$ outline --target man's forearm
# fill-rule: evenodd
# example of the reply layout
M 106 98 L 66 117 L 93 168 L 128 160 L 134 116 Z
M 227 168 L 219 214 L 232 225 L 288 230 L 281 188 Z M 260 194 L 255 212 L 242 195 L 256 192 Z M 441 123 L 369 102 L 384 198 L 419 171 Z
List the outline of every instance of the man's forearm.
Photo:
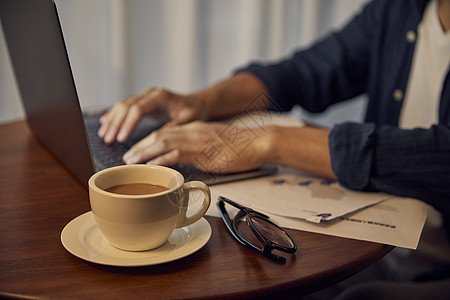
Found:
M 256 77 L 249 73 L 243 72 L 221 81 L 214 85 L 203 90 L 193 93 L 193 96 L 197 98 L 202 104 L 209 119 L 218 119 L 235 115 L 245 111 L 267 109 L 269 105 L 267 97 L 261 97 L 261 95 L 266 95 L 267 93 L 266 89 L 262 82 Z
M 331 167 L 331 162 L 328 141 L 329 130 L 310 127 L 281 127 L 273 126 L 268 128 L 267 140 L 266 142 L 269 146 L 265 155 L 266 159 L 265 163 L 281 165 L 329 178 L 337 179 Z

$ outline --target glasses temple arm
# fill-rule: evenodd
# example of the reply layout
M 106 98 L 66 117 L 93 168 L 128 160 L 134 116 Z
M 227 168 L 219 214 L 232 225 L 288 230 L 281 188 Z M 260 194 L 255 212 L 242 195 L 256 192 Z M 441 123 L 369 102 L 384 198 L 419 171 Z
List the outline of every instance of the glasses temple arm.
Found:
M 256 211 L 251 208 L 247 207 L 235 202 L 230 199 L 223 196 L 218 196 L 219 204 L 221 200 L 222 201 L 227 203 L 239 209 L 245 211 L 248 215 L 248 213 L 252 213 L 257 214 L 268 219 L 270 218 L 270 217 L 260 212 Z
M 217 203 L 218 208 L 222 218 L 223 219 L 225 224 L 229 231 L 233 236 L 236 240 L 237 240 L 242 244 L 246 246 L 247 246 L 247 243 L 241 239 L 241 237 L 236 234 L 235 231 L 232 226 L 230 217 L 229 216 L 224 206 L 224 202 L 219 200 Z

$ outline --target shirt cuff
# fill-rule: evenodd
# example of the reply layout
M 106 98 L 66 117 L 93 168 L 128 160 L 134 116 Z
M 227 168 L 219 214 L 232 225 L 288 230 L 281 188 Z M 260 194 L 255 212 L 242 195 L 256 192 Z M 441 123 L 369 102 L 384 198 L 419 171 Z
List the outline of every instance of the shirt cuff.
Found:
M 374 151 L 374 140 L 375 124 L 372 123 L 360 124 L 348 122 L 337 125 L 331 131 L 329 137 L 329 144 L 332 168 L 341 185 L 350 189 L 357 190 L 364 190 L 369 189 L 371 174 L 371 169 Z

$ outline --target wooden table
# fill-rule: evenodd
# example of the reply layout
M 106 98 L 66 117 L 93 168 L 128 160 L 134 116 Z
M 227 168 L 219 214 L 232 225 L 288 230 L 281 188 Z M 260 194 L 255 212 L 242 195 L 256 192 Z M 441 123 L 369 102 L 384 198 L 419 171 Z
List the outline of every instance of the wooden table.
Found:
M 192 255 L 177 261 L 154 266 L 140 267 L 114 267 L 98 265 L 81 260 L 65 250 L 60 241 L 61 231 L 68 222 L 79 215 L 90 210 L 87 190 L 76 181 L 33 137 L 24 121 L 17 121 L 0 126 L 0 281 L 0 297 L 17 297 L 122 299 L 225 298 L 258 298 L 274 295 L 278 297 L 291 298 L 307 294 L 331 285 L 369 266 L 391 250 L 391 246 L 293 230 L 288 230 L 298 245 L 298 253 L 288 258 L 287 264 L 278 264 L 240 245 L 230 235 L 220 218 L 206 217 L 212 227 L 212 237 L 202 249 Z

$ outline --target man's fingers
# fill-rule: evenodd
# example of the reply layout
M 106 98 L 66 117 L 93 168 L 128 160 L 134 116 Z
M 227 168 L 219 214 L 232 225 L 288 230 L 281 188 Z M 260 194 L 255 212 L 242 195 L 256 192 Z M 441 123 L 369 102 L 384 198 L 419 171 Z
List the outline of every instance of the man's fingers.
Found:
M 160 155 L 168 152 L 176 148 L 177 144 L 177 140 L 170 132 L 162 134 L 160 129 L 153 132 L 148 136 L 137 143 L 126 152 L 123 157 L 123 161 L 127 164 L 141 163 L 142 162 L 148 161 Z
M 110 113 L 107 117 L 107 119 L 102 125 L 103 128 L 100 128 L 99 132 L 99 136 L 103 138 L 105 143 L 110 144 L 114 142 L 115 140 L 121 125 L 126 115 L 126 111 L 121 110 L 117 110 L 115 111 Z
M 143 94 L 131 97 L 119 102 L 111 109 L 103 115 L 100 119 L 101 126 L 98 132 L 99 136 L 104 139 L 105 143 L 109 144 L 115 141 L 116 139 L 120 142 L 125 142 L 144 114 L 149 113 L 156 109 L 156 105 L 152 101 L 151 96 L 156 89 L 150 88 Z
M 181 159 L 180 150 L 178 149 L 174 149 L 162 155 L 160 155 L 148 161 L 147 164 L 154 165 L 170 166 L 173 165 L 177 164 L 181 162 L 180 159 Z

